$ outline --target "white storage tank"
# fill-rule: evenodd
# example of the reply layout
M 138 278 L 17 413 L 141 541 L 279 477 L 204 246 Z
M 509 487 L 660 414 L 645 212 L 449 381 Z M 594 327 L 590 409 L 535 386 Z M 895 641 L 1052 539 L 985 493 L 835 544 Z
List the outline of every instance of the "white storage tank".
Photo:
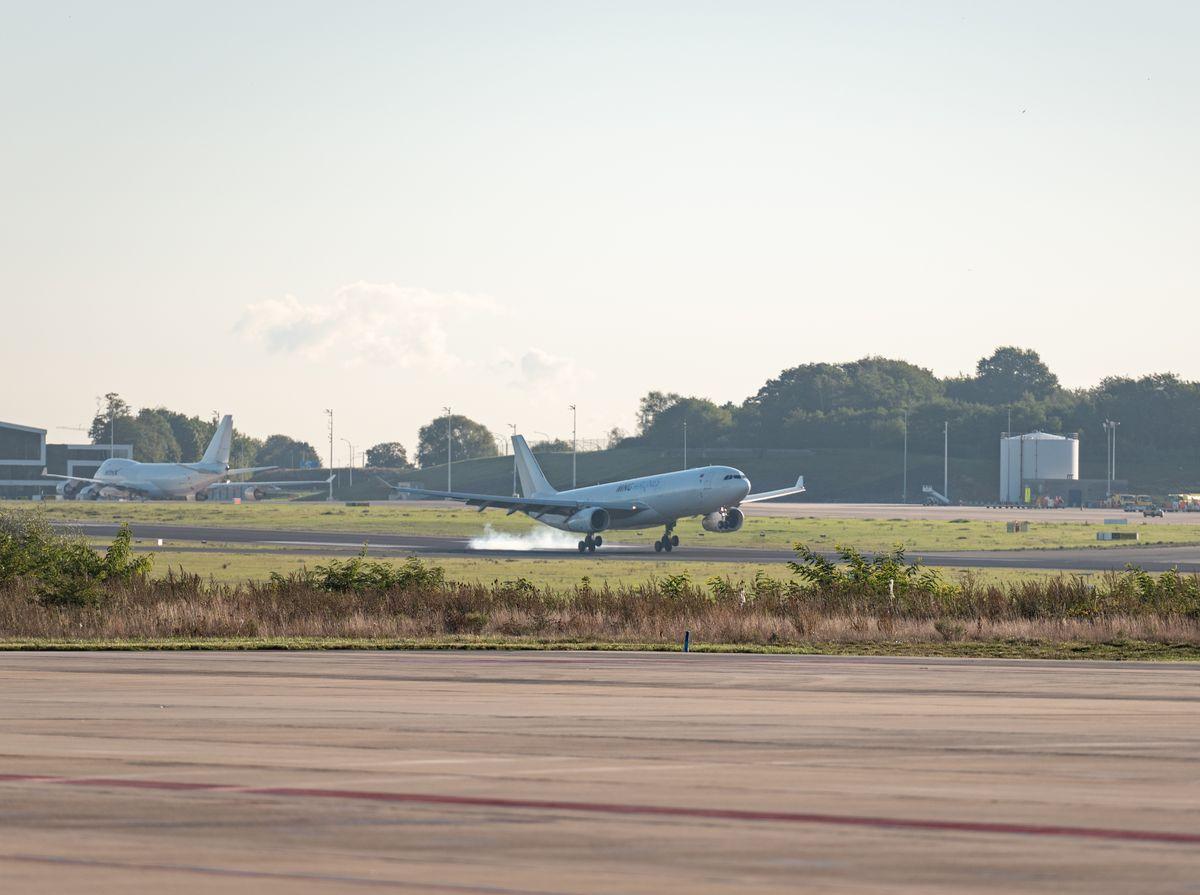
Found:
M 1079 443 L 1076 435 L 1064 436 L 1041 432 L 1001 438 L 1000 501 L 1007 503 L 1023 503 L 1026 483 L 1047 480 L 1079 480 Z

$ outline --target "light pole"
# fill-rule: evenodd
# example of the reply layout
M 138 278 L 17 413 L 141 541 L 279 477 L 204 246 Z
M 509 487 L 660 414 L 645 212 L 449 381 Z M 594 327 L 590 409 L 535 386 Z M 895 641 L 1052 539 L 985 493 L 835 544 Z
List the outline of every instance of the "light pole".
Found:
M 577 420 L 577 410 L 575 404 L 570 404 L 569 409 L 571 410 L 573 419 L 572 430 L 572 488 L 574 489 L 577 485 Z
M 1116 474 L 1116 430 L 1119 425 L 1117 421 L 1105 420 L 1104 425 L 1106 432 L 1106 444 L 1108 456 L 1108 464 L 1107 475 L 1108 481 L 1107 496 L 1111 497 Z
M 949 501 L 948 484 L 948 420 L 944 425 L 944 472 L 943 495 Z
M 354 450 L 354 446 L 347 438 L 342 438 L 342 441 L 348 445 L 350 457 L 349 466 L 349 487 L 353 488 L 353 468 L 355 452 Z
M 687 422 L 685 418 L 683 422 L 683 468 L 685 471 L 688 467 L 687 460 Z
M 512 493 L 515 498 L 517 495 L 517 461 L 515 447 L 514 445 L 513 456 L 513 478 Z M 517 425 L 513 423 L 506 424 L 511 428 L 513 438 L 515 439 L 517 429 Z
M 907 455 L 908 425 L 907 420 L 908 412 L 905 408 L 903 411 L 903 472 L 902 495 L 902 503 L 907 503 Z
M 452 415 L 450 406 L 446 406 L 442 409 L 446 411 L 447 423 L 447 491 L 452 491 Z
M 328 500 L 333 501 L 333 476 L 335 475 L 334 468 L 334 412 L 331 408 L 324 411 L 328 416 L 330 463 L 331 476 L 329 486 Z

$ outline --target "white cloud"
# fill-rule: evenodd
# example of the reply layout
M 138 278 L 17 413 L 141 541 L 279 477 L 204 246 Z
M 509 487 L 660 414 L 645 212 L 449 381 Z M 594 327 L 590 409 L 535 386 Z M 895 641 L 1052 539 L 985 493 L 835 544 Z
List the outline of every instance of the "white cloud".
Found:
M 573 389 L 582 382 L 591 378 L 572 359 L 552 354 L 538 347 L 531 347 L 518 357 L 505 354 L 493 363 L 493 369 L 508 379 L 510 385 L 532 388 L 542 392 L 550 392 Z
M 304 304 L 292 295 L 250 304 L 235 328 L 247 339 L 263 345 L 272 352 L 295 353 L 314 361 L 341 359 L 347 367 L 360 364 L 393 365 L 408 368 L 450 369 L 461 361 L 449 346 L 447 327 L 468 315 L 499 313 L 495 301 L 486 296 L 457 293 L 437 293 L 424 289 L 359 281 L 339 288 L 326 303 Z

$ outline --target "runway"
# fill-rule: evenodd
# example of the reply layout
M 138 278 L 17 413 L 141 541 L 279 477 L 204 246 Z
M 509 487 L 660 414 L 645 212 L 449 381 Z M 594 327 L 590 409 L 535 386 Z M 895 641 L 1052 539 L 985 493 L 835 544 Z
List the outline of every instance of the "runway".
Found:
M 1193 887 L 1200 854 L 1200 804 L 1194 791 L 1200 764 L 1200 665 L 865 659 L 684 654 L 548 653 L 207 653 L 18 654 L 0 654 L 5 710 L 0 717 L 0 876 L 12 891 L 177 892 L 328 892 L 352 889 L 469 893 L 616 893 L 870 890 L 896 892 L 1177 892 Z
M 303 550 L 325 554 L 356 554 L 366 543 L 373 554 L 448 557 L 479 556 L 578 559 L 608 559 L 692 562 L 783 563 L 795 557 L 790 551 L 734 547 L 711 547 L 687 543 L 671 553 L 656 553 L 649 547 L 606 545 L 594 554 L 581 555 L 574 550 L 500 550 L 472 549 L 464 538 L 325 531 L 295 531 L 275 529 L 189 526 L 136 522 L 130 526 L 135 538 L 155 543 L 160 537 L 168 547 L 172 542 L 207 542 L 251 546 L 258 552 L 266 550 L 289 551 Z M 1183 572 L 1200 572 L 1200 546 L 1140 546 L 1043 550 L 949 551 L 920 551 L 910 554 L 929 565 L 941 567 L 1030 568 L 1093 572 L 1124 569 L 1130 563 L 1151 572 L 1176 568 Z M 92 536 L 110 538 L 120 529 L 116 524 L 89 523 L 72 526 Z

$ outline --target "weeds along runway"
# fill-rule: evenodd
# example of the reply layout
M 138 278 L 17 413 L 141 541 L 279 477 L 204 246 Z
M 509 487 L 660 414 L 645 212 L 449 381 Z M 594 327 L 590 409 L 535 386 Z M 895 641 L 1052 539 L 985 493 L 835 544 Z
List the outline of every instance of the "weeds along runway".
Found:
M 481 556 L 573 559 L 577 558 L 690 562 L 782 563 L 794 558 L 790 551 L 735 547 L 714 547 L 687 542 L 671 553 L 656 553 L 649 547 L 606 545 L 593 554 L 580 554 L 572 549 L 550 550 L 472 549 L 467 538 L 359 533 L 339 531 L 298 531 L 277 529 L 187 526 L 157 523 L 134 522 L 129 526 L 137 539 L 156 542 L 160 537 L 168 547 L 173 542 L 208 542 L 252 548 L 255 552 L 300 550 L 331 555 L 358 553 L 365 544 L 372 555 L 447 557 Z M 1124 569 L 1129 563 L 1150 571 L 1165 571 L 1174 567 L 1183 572 L 1200 572 L 1200 546 L 1152 546 L 1036 550 L 914 551 L 909 555 L 935 567 L 1026 568 L 1095 572 Z M 110 538 L 120 529 L 117 524 L 85 523 L 71 526 L 91 536 Z
M 1200 855 L 1200 806 L 1194 790 L 1200 762 L 1200 665 L 871 659 L 662 653 L 355 653 L 0 653 L 5 710 L 0 718 L 0 876 L 11 891 L 315 893 L 364 889 L 404 892 L 512 893 L 888 891 L 899 892 L 1178 892 L 1193 886 Z

